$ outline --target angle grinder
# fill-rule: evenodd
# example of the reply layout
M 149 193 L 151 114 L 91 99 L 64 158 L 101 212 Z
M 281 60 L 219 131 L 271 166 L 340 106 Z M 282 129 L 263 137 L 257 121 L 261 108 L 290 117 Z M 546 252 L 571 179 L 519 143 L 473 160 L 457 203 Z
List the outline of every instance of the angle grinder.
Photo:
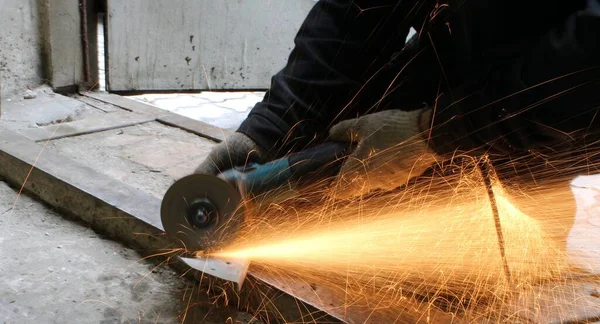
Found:
M 278 195 L 292 186 L 297 187 L 306 186 L 325 179 L 332 178 L 338 174 L 345 158 L 350 153 L 353 144 L 344 142 L 326 142 L 311 148 L 265 164 L 252 164 L 227 170 L 218 175 L 194 174 L 182 178 L 174 183 L 167 191 L 162 201 L 161 210 L 161 222 L 166 233 L 181 244 L 189 252 L 210 252 L 226 246 L 235 239 L 245 220 L 247 210 L 245 202 L 259 195 Z M 242 284 L 249 263 L 243 260 L 217 260 L 199 257 L 201 258 L 180 258 L 194 268 L 217 277 Z

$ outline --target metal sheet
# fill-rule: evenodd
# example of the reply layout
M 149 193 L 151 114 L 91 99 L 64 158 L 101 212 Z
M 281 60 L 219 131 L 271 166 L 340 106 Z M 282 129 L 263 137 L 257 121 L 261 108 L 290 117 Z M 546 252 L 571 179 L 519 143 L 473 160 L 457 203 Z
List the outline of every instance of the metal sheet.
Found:
M 229 259 L 229 260 L 213 258 L 187 258 L 181 257 L 180 259 L 190 267 L 204 273 L 218 278 L 236 283 L 239 291 L 240 290 L 245 280 L 249 267 L 250 261 L 242 259 Z

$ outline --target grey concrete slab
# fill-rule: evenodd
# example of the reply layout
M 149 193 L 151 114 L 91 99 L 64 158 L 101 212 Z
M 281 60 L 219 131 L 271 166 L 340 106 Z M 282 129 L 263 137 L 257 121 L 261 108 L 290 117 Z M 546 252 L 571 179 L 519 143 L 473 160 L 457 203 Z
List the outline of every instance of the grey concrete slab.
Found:
M 195 288 L 195 283 L 183 278 L 170 268 L 144 260 L 142 255 L 115 242 L 106 239 L 85 226 L 65 219 L 42 204 L 25 195 L 17 196 L 17 191 L 0 181 L 0 256 L 3 261 L 0 266 L 0 322 L 5 323 L 174 323 L 225 323 L 230 316 L 242 323 L 251 323 L 252 315 L 239 313 L 230 307 L 187 307 L 188 303 L 182 303 L 186 295 L 186 290 Z M 195 294 L 191 302 L 195 304 L 203 303 L 210 306 L 210 299 L 204 294 Z
M 159 217 L 160 199 L 143 192 L 117 180 L 112 179 L 83 164 L 61 156 L 49 150 L 44 151 L 43 147 L 13 132 L 5 130 L 0 132 L 0 174 L 7 181 L 16 186 L 23 185 L 25 190 L 30 192 L 55 208 L 65 211 L 88 224 L 95 230 L 130 246 L 141 249 L 147 254 L 169 251 L 174 245 L 163 235 Z M 214 280 L 203 276 L 200 287 L 207 287 L 205 291 L 214 298 L 215 303 L 224 298 L 241 309 L 249 309 L 272 322 L 300 322 L 315 321 L 323 323 L 336 322 L 302 301 L 281 293 L 281 289 L 275 289 L 250 274 L 241 295 L 233 292 L 233 286 L 222 282 L 216 284 L 220 289 L 210 289 Z M 183 273 L 194 274 L 187 268 L 171 259 L 169 263 Z
M 89 106 L 84 103 L 53 92 L 48 86 L 42 86 L 34 90 L 37 96 L 33 99 L 23 99 L 23 96 L 3 102 L 2 109 L 2 113 L 0 117 L 0 124 L 12 130 L 19 130 L 38 127 L 51 124 L 80 120 L 92 116 L 102 116 L 104 112 Z
M 94 226 L 108 222 L 110 229 L 114 230 L 113 235 L 117 235 L 127 243 L 134 242 L 139 238 L 132 236 L 131 231 L 119 229 L 123 227 L 135 228 L 137 232 L 160 236 L 162 228 L 159 219 L 155 216 L 160 208 L 160 200 L 148 195 L 117 180 L 105 176 L 88 166 L 66 158 L 28 139 L 8 130 L 0 130 L 0 174 L 7 181 L 20 187 L 25 182 L 26 188 L 50 204 L 77 214 L 81 213 L 82 220 Z M 120 213 L 147 215 L 140 219 L 133 219 L 114 217 Z M 114 202 L 108 209 L 103 210 L 97 206 L 98 202 Z M 133 222 L 125 227 L 122 222 Z M 146 240 L 152 242 L 152 238 Z
M 145 124 L 81 136 L 50 141 L 46 147 L 63 156 L 80 162 L 94 169 L 108 177 L 122 181 L 155 197 L 161 199 L 169 186 L 177 179 L 191 173 L 209 152 L 215 142 L 195 135 L 180 129 L 163 125 L 157 122 L 153 122 Z
M 145 123 L 155 120 L 157 118 L 144 115 L 140 115 L 132 113 L 121 112 L 104 116 L 87 118 L 82 120 L 46 126 L 18 131 L 22 135 L 34 141 L 42 141 L 53 140 L 68 137 L 93 133 Z

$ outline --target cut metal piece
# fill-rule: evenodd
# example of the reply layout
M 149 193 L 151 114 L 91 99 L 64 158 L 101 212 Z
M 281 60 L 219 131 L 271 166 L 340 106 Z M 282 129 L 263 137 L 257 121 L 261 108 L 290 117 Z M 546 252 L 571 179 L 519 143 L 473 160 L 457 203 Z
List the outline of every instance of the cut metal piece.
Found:
M 223 259 L 211 257 L 190 258 L 180 257 L 181 260 L 189 266 L 206 274 L 225 280 L 236 283 L 236 287 L 239 291 L 246 277 L 249 267 L 250 261 L 245 259 Z
M 199 174 L 192 174 L 177 181 L 169 188 L 163 199 L 161 207 L 161 221 L 166 233 L 182 243 L 184 248 L 190 252 L 213 250 L 225 246 L 237 237 L 238 232 L 244 220 L 244 208 L 242 204 L 242 198 L 238 190 L 227 182 L 215 176 Z
M 505 248 L 505 244 L 501 224 L 500 217 L 495 196 L 492 182 L 493 168 L 488 158 L 484 157 L 479 161 L 477 165 L 482 175 L 487 191 L 491 209 L 493 214 L 495 227 L 498 241 L 501 258 L 503 263 L 504 271 L 505 276 L 508 283 L 512 284 L 511 274 L 506 255 Z

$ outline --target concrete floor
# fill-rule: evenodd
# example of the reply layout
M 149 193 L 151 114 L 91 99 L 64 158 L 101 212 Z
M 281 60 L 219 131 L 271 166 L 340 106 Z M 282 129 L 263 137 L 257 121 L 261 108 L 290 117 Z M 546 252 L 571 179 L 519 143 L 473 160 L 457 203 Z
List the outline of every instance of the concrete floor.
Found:
M 21 195 L 15 206 L 17 192 L 0 181 L 0 257 L 4 260 L 0 264 L 0 321 L 5 324 L 30 323 L 181 323 L 187 303 L 184 297 L 195 285 L 183 279 L 167 267 L 157 267 L 153 263 L 141 260 L 142 256 L 114 242 L 104 239 L 86 227 L 67 220 L 29 197 Z M 236 312 L 235 310 L 211 305 L 209 300 L 196 292 L 190 305 L 199 305 L 188 309 L 186 323 L 251 323 L 251 315 Z

